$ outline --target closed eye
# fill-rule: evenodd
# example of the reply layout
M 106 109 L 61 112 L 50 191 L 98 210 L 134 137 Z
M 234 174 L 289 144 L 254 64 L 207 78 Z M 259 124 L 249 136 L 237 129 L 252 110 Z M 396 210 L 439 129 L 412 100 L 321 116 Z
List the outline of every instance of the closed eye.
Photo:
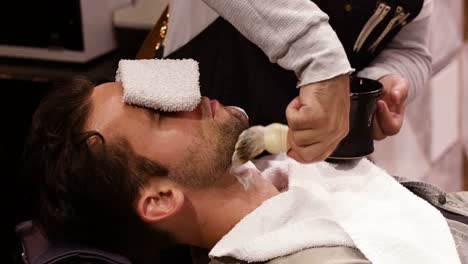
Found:
M 158 122 L 160 117 L 160 111 L 154 110 L 155 109 L 144 108 L 146 114 L 151 121 L 153 121 Z

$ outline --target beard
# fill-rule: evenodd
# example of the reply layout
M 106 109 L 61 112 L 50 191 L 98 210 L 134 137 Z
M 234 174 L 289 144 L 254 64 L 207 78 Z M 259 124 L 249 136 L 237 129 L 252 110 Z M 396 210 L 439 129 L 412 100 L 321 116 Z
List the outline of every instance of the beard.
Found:
M 203 134 L 206 135 L 202 141 L 195 144 L 190 147 L 185 154 L 183 159 L 174 168 L 170 169 L 169 176 L 175 181 L 184 186 L 198 189 L 210 187 L 216 185 L 223 177 L 231 166 L 232 162 L 232 156 L 235 149 L 235 145 L 240 134 L 249 126 L 247 118 L 237 109 L 227 107 L 226 109 L 230 115 L 226 121 L 221 123 L 208 123 L 203 126 Z

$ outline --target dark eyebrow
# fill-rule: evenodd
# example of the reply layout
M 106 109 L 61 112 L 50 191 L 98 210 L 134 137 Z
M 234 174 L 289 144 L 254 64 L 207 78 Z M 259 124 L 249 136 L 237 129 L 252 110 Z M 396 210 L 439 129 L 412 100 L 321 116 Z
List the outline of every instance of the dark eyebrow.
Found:
M 145 110 L 146 115 L 152 120 L 155 120 L 155 114 L 160 114 L 160 111 L 153 109 L 145 107 L 140 107 Z

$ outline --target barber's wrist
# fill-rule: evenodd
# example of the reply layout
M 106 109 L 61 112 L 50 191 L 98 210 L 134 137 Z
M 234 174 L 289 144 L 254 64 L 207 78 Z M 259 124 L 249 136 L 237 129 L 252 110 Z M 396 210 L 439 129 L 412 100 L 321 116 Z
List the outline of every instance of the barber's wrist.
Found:
M 341 92 L 338 90 L 342 90 L 343 93 L 349 93 L 349 78 L 350 78 L 348 74 L 343 74 L 334 77 L 330 79 L 304 85 L 300 87 L 300 96 L 304 96 L 305 95 L 312 92 L 314 93 L 327 92 Z M 333 90 L 328 90 L 328 89 L 332 89 Z M 339 91 L 334 91 L 337 90 Z

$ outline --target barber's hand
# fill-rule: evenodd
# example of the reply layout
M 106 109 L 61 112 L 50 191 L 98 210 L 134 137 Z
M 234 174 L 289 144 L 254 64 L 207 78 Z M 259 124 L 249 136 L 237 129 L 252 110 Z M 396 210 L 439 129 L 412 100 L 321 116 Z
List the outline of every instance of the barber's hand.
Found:
M 349 122 L 350 100 L 349 79 L 349 75 L 342 75 L 332 79 L 316 83 L 312 83 L 301 87 L 299 94 L 287 107 L 286 112 L 289 127 L 288 140 L 290 148 L 288 155 L 296 160 L 300 162 L 313 162 L 325 160 L 336 148 L 338 144 L 347 134 L 349 130 Z
M 393 74 L 382 77 L 379 81 L 383 84 L 383 90 L 381 98 L 377 103 L 377 107 L 374 119 L 373 128 L 373 138 L 380 141 L 388 136 L 396 135 L 400 130 L 402 126 L 405 107 L 409 89 L 407 81 L 398 75 Z

